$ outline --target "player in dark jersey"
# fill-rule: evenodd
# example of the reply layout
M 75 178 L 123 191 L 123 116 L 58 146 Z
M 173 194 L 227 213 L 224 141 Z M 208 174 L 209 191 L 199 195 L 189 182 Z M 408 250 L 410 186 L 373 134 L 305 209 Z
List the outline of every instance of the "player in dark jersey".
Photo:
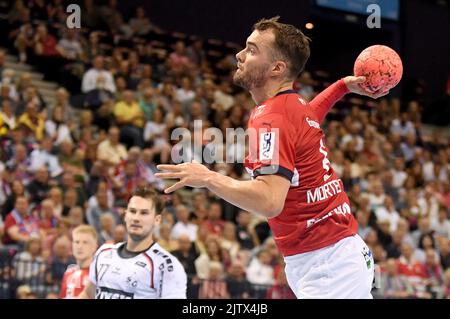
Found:
M 204 187 L 231 203 L 243 209 L 267 217 L 276 242 L 286 261 L 286 274 L 290 286 L 298 298 L 373 298 L 370 294 L 374 268 L 372 254 L 357 233 L 357 224 L 351 212 L 348 198 L 343 189 L 342 183 L 331 166 L 325 142 L 325 137 L 320 125 L 329 110 L 341 97 L 350 92 L 377 98 L 389 92 L 366 93 L 359 85 L 365 81 L 364 77 L 347 76 L 330 86 L 309 103 L 293 90 L 293 83 L 303 69 L 310 53 L 308 38 L 294 26 L 280 23 L 277 18 L 264 19 L 255 24 L 254 30 L 247 40 L 246 47 L 236 55 L 238 61 L 234 81 L 250 92 L 256 105 L 249 119 L 248 128 L 253 130 L 256 141 L 250 141 L 250 149 L 244 165 L 254 178 L 250 181 L 240 181 L 212 171 L 198 163 L 185 163 L 177 165 L 159 165 L 158 177 L 180 179 L 165 192 L 171 192 L 185 186 Z

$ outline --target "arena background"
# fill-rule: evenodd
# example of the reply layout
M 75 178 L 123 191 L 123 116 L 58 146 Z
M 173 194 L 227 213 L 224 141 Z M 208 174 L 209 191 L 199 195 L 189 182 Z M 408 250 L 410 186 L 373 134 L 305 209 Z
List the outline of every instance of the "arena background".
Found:
M 116 11 L 109 1 L 80 1 L 82 29 L 67 32 L 65 9 L 70 1 L 20 1 L 0 1 L 0 44 L 5 53 L 0 55 L 1 149 L 0 298 L 53 298 L 58 296 L 63 272 L 73 261 L 70 250 L 70 229 L 81 223 L 90 223 L 98 229 L 102 242 L 124 240 L 121 216 L 127 195 L 140 183 L 149 183 L 161 190 L 163 182 L 154 178 L 155 164 L 167 161 L 167 151 L 170 147 L 170 130 L 181 124 L 190 128 L 194 119 L 207 119 L 214 127 L 245 127 L 246 116 L 253 105 L 249 95 L 231 84 L 230 78 L 235 67 L 234 54 L 241 49 L 253 23 L 262 17 L 281 16 L 282 21 L 300 27 L 311 39 L 312 54 L 305 71 L 296 83 L 296 89 L 308 100 L 338 78 L 351 74 L 354 60 L 361 50 L 372 44 L 385 44 L 397 50 L 403 60 L 404 74 L 402 81 L 387 97 L 379 101 L 348 95 L 332 109 L 324 126 L 333 166 L 341 177 L 352 202 L 352 209 L 360 225 L 359 231 L 373 251 L 378 267 L 378 288 L 373 291 L 375 298 L 450 298 L 450 185 L 449 181 L 450 91 L 450 13 L 448 1 L 389 1 L 398 4 L 398 19 L 381 19 L 381 29 L 369 29 L 366 24 L 367 14 L 329 8 L 318 4 L 378 3 L 382 10 L 388 1 L 280 1 L 265 4 L 258 1 L 119 1 Z M 272 240 L 266 223 L 202 191 L 193 193 L 187 189 L 165 198 L 164 226 L 159 230 L 158 241 L 181 258 L 190 277 L 188 298 L 293 298 L 284 276 L 282 260 Z M 22 192 L 26 195 L 40 240 L 29 240 L 16 242 L 5 240 L 7 232 L 6 218 L 14 208 L 15 197 Z M 82 82 L 97 53 L 104 54 L 106 67 L 114 78 L 114 89 L 95 86 L 82 91 Z M 116 123 L 117 105 L 128 98 L 144 113 L 144 123 Z M 121 142 L 126 146 L 125 159 L 108 159 L 101 144 L 113 138 L 109 127 L 119 124 Z M 191 229 L 199 229 L 190 243 L 178 243 L 180 219 L 187 213 Z M 210 167 L 238 178 L 248 178 L 240 165 L 216 165 Z M 41 204 L 45 198 L 53 199 L 50 218 Z M 141 8 L 145 16 L 135 20 L 137 6 Z M 179 65 L 173 61 L 186 56 L 188 62 Z M 37 163 L 47 163 L 47 169 L 40 169 Z M 313 29 L 305 29 L 305 23 L 313 23 Z M 42 124 L 33 125 L 31 118 Z

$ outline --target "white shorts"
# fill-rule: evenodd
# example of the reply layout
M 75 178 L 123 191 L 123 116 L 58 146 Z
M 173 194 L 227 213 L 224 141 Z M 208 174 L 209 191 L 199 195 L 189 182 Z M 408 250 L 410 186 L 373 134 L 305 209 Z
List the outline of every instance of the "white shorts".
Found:
M 332 245 L 313 251 L 285 257 L 286 267 L 286 276 L 290 287 L 298 298 L 331 299 L 372 299 L 371 290 L 374 277 L 374 262 L 372 254 L 367 246 L 358 234 L 345 238 Z

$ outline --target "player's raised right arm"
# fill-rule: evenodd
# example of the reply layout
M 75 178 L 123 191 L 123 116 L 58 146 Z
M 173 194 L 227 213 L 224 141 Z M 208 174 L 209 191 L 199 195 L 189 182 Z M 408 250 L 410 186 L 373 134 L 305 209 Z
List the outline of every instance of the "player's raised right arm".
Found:
M 310 107 L 314 112 L 318 118 L 320 123 L 323 121 L 328 113 L 337 101 L 338 102 L 346 93 L 353 93 L 365 96 L 368 96 L 375 99 L 385 95 L 389 93 L 389 91 L 383 92 L 375 92 L 373 93 L 367 92 L 361 88 L 359 84 L 363 83 L 367 79 L 363 76 L 347 76 L 337 81 L 318 94 L 313 100 L 309 102 Z

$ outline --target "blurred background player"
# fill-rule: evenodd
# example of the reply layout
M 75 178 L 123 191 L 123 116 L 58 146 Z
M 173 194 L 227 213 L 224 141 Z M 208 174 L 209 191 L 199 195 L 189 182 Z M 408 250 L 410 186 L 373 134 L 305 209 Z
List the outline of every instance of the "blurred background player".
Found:
M 84 289 L 89 280 L 89 267 L 93 259 L 93 257 L 97 248 L 97 241 L 98 239 L 96 231 L 92 226 L 86 225 L 81 225 L 72 230 L 72 235 L 73 239 L 72 244 L 72 252 L 78 264 L 69 266 L 64 275 L 61 286 L 60 294 L 60 298 L 76 298 Z
M 79 298 L 114 299 L 156 299 L 161 298 L 186 299 L 187 275 L 182 265 L 177 258 L 169 253 L 153 240 L 154 227 L 160 224 L 162 208 L 162 203 L 154 190 L 146 188 L 137 188 L 130 199 L 125 214 L 125 220 L 128 236 L 128 241 L 115 244 L 104 244 L 98 250 L 90 267 L 89 276 L 90 281 Z

